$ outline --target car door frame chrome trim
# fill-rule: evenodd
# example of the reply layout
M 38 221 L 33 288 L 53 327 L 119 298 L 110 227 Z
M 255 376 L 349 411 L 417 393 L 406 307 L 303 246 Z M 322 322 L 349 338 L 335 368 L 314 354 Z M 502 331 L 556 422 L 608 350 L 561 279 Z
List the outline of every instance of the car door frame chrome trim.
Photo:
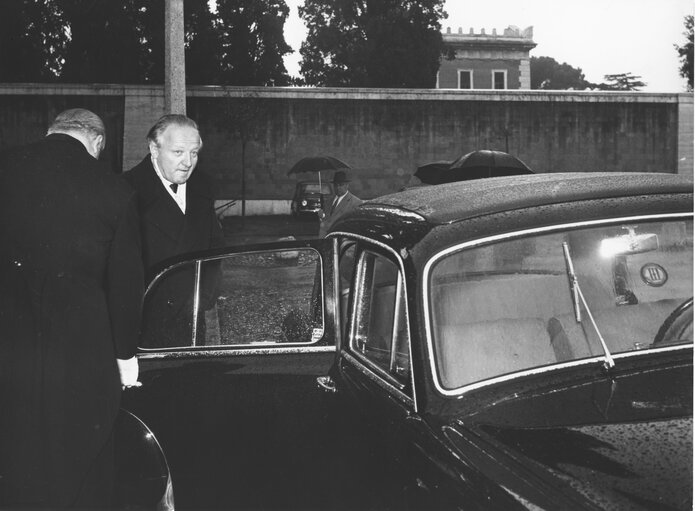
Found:
M 201 276 L 202 270 L 202 259 L 195 259 L 194 289 L 192 319 L 192 331 L 191 333 L 192 337 L 191 341 L 193 347 L 197 346 L 198 322 L 198 313 L 200 305 Z
M 221 261 L 231 256 L 260 254 L 307 249 L 313 251 L 318 256 L 317 263 L 321 270 L 321 275 L 319 280 L 321 288 L 321 295 L 324 299 L 321 307 L 323 335 L 318 340 L 299 344 L 303 347 L 315 347 L 326 335 L 325 285 L 324 280 L 325 276 L 324 261 L 326 260 L 320 250 L 310 245 L 302 245 L 295 247 L 270 248 L 266 250 L 258 249 L 247 251 L 240 250 L 212 256 L 195 258 L 171 264 L 157 273 L 150 281 L 145 292 L 145 299 L 150 291 L 163 277 L 170 270 L 194 263 L 194 285 L 193 324 L 191 334 L 192 345 L 161 348 L 145 348 L 138 345 L 138 353 L 144 353 L 159 352 L 163 351 L 170 352 L 174 350 L 178 351 L 201 347 L 197 345 L 197 316 L 196 312 L 200 307 L 200 282 L 202 274 L 202 264 L 213 261 Z M 238 343 L 232 344 L 216 344 L 209 346 L 215 350 L 224 349 L 228 345 L 230 349 L 247 347 L 250 344 Z M 267 345 L 280 343 L 261 343 L 254 344 L 262 349 Z M 229 247 L 231 249 L 241 247 Z
M 448 397 L 458 397 L 470 391 L 491 385 L 528 376 L 551 372 L 561 368 L 595 364 L 604 360 L 603 356 L 582 359 L 519 371 L 513 373 L 487 379 L 462 386 L 455 389 L 447 389 L 441 383 L 435 362 L 432 323 L 430 312 L 430 274 L 435 263 L 449 254 L 489 243 L 519 238 L 528 235 L 542 233 L 549 233 L 577 228 L 631 222 L 657 221 L 667 219 L 693 219 L 693 212 L 683 212 L 679 213 L 664 213 L 644 215 L 638 215 L 574 222 L 570 222 L 526 229 L 489 236 L 457 244 L 440 251 L 429 259 L 424 266 L 421 283 L 423 291 L 423 307 L 426 347 L 429 359 L 429 369 L 437 392 Z M 661 351 L 685 349 L 693 349 L 692 344 L 664 348 L 657 348 Z M 613 356 L 617 359 L 635 355 L 633 353 L 624 353 Z
M 414 407 L 415 404 L 413 399 L 401 390 L 407 386 L 398 382 L 393 377 L 388 377 L 380 371 L 375 371 L 373 364 L 365 364 L 361 358 L 359 359 L 349 352 L 343 352 L 343 358 L 359 371 L 379 386 L 386 390 L 400 401 L 410 406 Z
M 203 347 L 193 347 L 173 349 L 160 349 L 156 351 L 151 350 L 138 352 L 137 357 L 141 360 L 172 359 L 189 358 L 210 358 L 236 356 L 247 356 L 268 355 L 291 354 L 334 353 L 336 349 L 335 345 L 321 346 L 264 346 L 258 345 L 253 347 L 245 348 L 236 345 L 232 346 L 230 345 L 229 349 L 222 349 L 218 346 L 212 349 Z
M 408 403 L 413 406 L 414 412 L 417 413 L 419 409 L 415 383 L 415 374 L 413 368 L 413 356 L 412 337 L 410 329 L 410 322 L 407 291 L 407 286 L 403 285 L 403 295 L 405 303 L 405 321 L 408 340 L 410 383 L 410 389 L 412 397 L 397 388 L 379 372 L 374 369 L 371 364 L 368 366 L 364 363 L 359 361 L 346 350 L 341 350 L 342 354 L 346 355 L 346 359 L 349 360 L 360 370 L 364 367 L 368 369 L 375 377 L 384 383 L 385 388 L 389 389 L 391 393 L 396 395 L 403 401 Z M 327 237 L 337 237 L 346 238 L 359 241 L 376 246 L 392 255 L 394 260 L 397 262 L 400 275 L 399 279 L 405 279 L 405 270 L 403 260 L 400 254 L 393 248 L 381 242 L 365 236 L 348 232 L 340 231 L 335 231 L 328 234 Z M 349 326 L 346 330 L 349 337 L 353 327 L 354 315 L 346 319 Z M 341 313 L 336 309 L 335 314 Z M 337 287 L 335 292 L 338 293 Z

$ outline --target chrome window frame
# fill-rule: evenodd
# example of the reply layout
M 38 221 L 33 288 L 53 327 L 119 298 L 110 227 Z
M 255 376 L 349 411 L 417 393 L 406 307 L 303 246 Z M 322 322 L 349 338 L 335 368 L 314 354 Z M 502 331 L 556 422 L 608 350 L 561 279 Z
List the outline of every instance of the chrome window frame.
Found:
M 301 246 L 303 247 L 282 248 L 267 250 L 257 250 L 245 252 L 239 252 L 183 261 L 168 266 L 162 270 L 151 280 L 145 292 L 145 298 L 152 288 L 171 270 L 187 265 L 194 265 L 194 279 L 193 286 L 195 295 L 193 302 L 193 325 L 190 334 L 191 344 L 186 346 L 179 346 L 156 348 L 146 348 L 138 345 L 138 358 L 167 358 L 162 356 L 150 357 L 144 355 L 156 353 L 167 355 L 179 353 L 206 355 L 223 352 L 228 355 L 230 350 L 237 350 L 249 355 L 262 353 L 268 354 L 294 353 L 324 351 L 335 351 L 335 346 L 315 346 L 322 340 L 326 333 L 325 287 L 324 282 L 325 274 L 323 257 L 320 251 L 311 246 Z M 317 262 L 321 270 L 320 283 L 323 300 L 321 305 L 323 336 L 315 341 L 306 343 L 281 343 L 266 341 L 249 344 L 218 344 L 198 346 L 196 336 L 197 311 L 200 301 L 200 276 L 202 264 L 217 261 L 221 261 L 231 256 L 261 254 L 286 251 L 299 251 L 302 250 L 310 250 L 318 255 Z M 303 348 L 313 348 L 309 351 L 302 350 Z
M 415 390 L 415 374 L 413 370 L 413 361 L 412 338 L 410 330 L 410 312 L 408 306 L 407 286 L 405 284 L 405 270 L 402 258 L 398 252 L 386 244 L 362 235 L 340 231 L 330 232 L 327 237 L 354 240 L 363 244 L 358 244 L 361 251 L 365 248 L 365 244 L 377 247 L 393 256 L 391 261 L 396 264 L 399 274 L 399 281 L 401 282 L 404 305 L 404 317 L 408 347 L 410 382 L 410 396 L 402 390 L 408 386 L 398 381 L 391 375 L 364 357 L 360 357 L 345 349 L 341 350 L 344 359 L 401 401 L 413 407 L 414 411 L 418 413 L 418 402 Z M 354 304 L 350 302 L 350 307 L 353 312 L 347 319 L 348 324 L 346 344 L 351 347 L 355 325 Z M 340 316 L 340 311 L 336 310 L 336 316 Z M 338 272 L 337 265 L 334 274 Z M 339 289 L 336 285 L 336 294 Z M 353 280 L 358 276 L 354 274 Z
M 408 386 L 398 380 L 392 372 L 395 365 L 395 347 L 397 336 L 396 326 L 399 320 L 398 307 L 402 307 L 402 281 L 403 277 L 398 268 L 391 260 L 372 250 L 362 249 L 357 264 L 357 271 L 355 280 L 361 283 L 366 280 L 365 271 L 365 257 L 369 255 L 375 258 L 381 258 L 393 265 L 397 272 L 397 279 L 394 291 L 394 302 L 393 319 L 390 326 L 389 353 L 389 370 L 386 369 L 362 352 L 357 340 L 357 322 L 352 320 L 348 338 L 348 344 L 351 350 L 350 352 L 354 358 L 361 359 L 390 382 L 392 386 L 402 390 Z M 354 298 L 355 303 L 360 299 L 364 300 L 364 293 L 368 291 L 362 286 L 356 290 Z M 361 318 L 363 314 L 362 306 L 365 304 L 360 303 L 360 311 L 356 312 L 353 306 L 353 313 Z M 376 267 L 372 267 L 370 271 L 375 271 Z M 373 296 L 373 285 L 371 291 Z M 370 299 L 370 310 L 372 304 Z
M 588 365 L 602 364 L 605 359 L 604 355 L 534 368 L 527 369 L 475 382 L 453 389 L 447 389 L 442 385 L 436 365 L 434 354 L 434 344 L 432 320 L 430 312 L 430 275 L 433 267 L 438 261 L 455 252 L 495 242 L 512 240 L 526 236 L 540 233 L 545 234 L 585 227 L 592 227 L 632 222 L 656 221 L 679 218 L 693 220 L 693 212 L 687 213 L 669 213 L 649 215 L 639 215 L 578 222 L 572 222 L 522 230 L 501 234 L 489 236 L 457 244 L 440 251 L 429 259 L 424 267 L 421 284 L 423 291 L 423 304 L 426 344 L 431 375 L 437 392 L 448 397 L 458 397 L 470 391 L 491 385 L 532 375 L 544 374 L 555 371 L 559 368 Z M 658 348 L 659 351 L 676 351 L 693 348 L 693 343 L 670 347 Z M 634 356 L 634 353 L 617 353 L 612 358 L 619 359 Z

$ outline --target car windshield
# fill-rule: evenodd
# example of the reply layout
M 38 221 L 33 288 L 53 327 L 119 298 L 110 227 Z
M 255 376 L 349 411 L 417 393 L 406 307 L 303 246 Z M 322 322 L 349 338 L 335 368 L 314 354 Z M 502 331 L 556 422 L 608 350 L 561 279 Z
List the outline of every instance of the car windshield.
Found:
M 321 192 L 325 195 L 330 195 L 331 193 L 330 184 L 323 184 L 319 185 L 318 183 L 306 183 L 302 185 L 302 191 L 305 193 L 315 193 L 317 194 Z
M 435 263 L 431 272 L 429 295 L 435 364 L 441 387 L 449 390 L 515 372 L 592 357 L 610 357 L 615 354 L 692 342 L 693 248 L 692 220 L 673 219 L 659 222 L 625 224 L 568 230 L 491 243 L 450 253 Z

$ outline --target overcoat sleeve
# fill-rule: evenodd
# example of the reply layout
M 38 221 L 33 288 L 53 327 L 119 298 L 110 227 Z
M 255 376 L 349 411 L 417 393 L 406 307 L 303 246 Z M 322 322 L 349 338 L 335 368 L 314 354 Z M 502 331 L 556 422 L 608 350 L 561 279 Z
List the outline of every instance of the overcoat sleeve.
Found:
M 133 193 L 128 201 L 125 210 L 118 223 L 114 239 L 110 251 L 107 272 L 107 285 L 108 303 L 111 319 L 113 339 L 117 358 L 128 359 L 135 355 L 138 345 L 140 329 L 144 288 L 144 272 L 141 251 L 141 239 L 135 194 Z

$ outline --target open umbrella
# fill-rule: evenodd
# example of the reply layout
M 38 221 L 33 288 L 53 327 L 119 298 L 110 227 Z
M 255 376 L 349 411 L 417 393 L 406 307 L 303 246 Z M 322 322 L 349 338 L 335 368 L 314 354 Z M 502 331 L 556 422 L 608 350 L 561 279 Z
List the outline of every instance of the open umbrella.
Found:
M 446 161 L 436 161 L 419 166 L 414 174 L 414 176 L 418 178 L 422 184 L 437 184 L 445 181 L 441 181 L 443 172 L 447 171 L 451 165 L 453 161 Z
M 344 168 L 349 170 L 350 166 L 344 162 L 336 158 L 329 156 L 314 156 L 303 158 L 293 165 L 287 175 L 299 173 L 315 172 L 318 174 L 319 186 L 321 186 L 321 171 L 342 169 Z
M 477 150 L 464 155 L 452 163 L 450 167 L 440 175 L 441 178 L 440 183 L 459 181 L 491 177 L 522 175 L 534 174 L 534 172 L 524 163 L 520 159 L 505 152 L 489 150 Z

